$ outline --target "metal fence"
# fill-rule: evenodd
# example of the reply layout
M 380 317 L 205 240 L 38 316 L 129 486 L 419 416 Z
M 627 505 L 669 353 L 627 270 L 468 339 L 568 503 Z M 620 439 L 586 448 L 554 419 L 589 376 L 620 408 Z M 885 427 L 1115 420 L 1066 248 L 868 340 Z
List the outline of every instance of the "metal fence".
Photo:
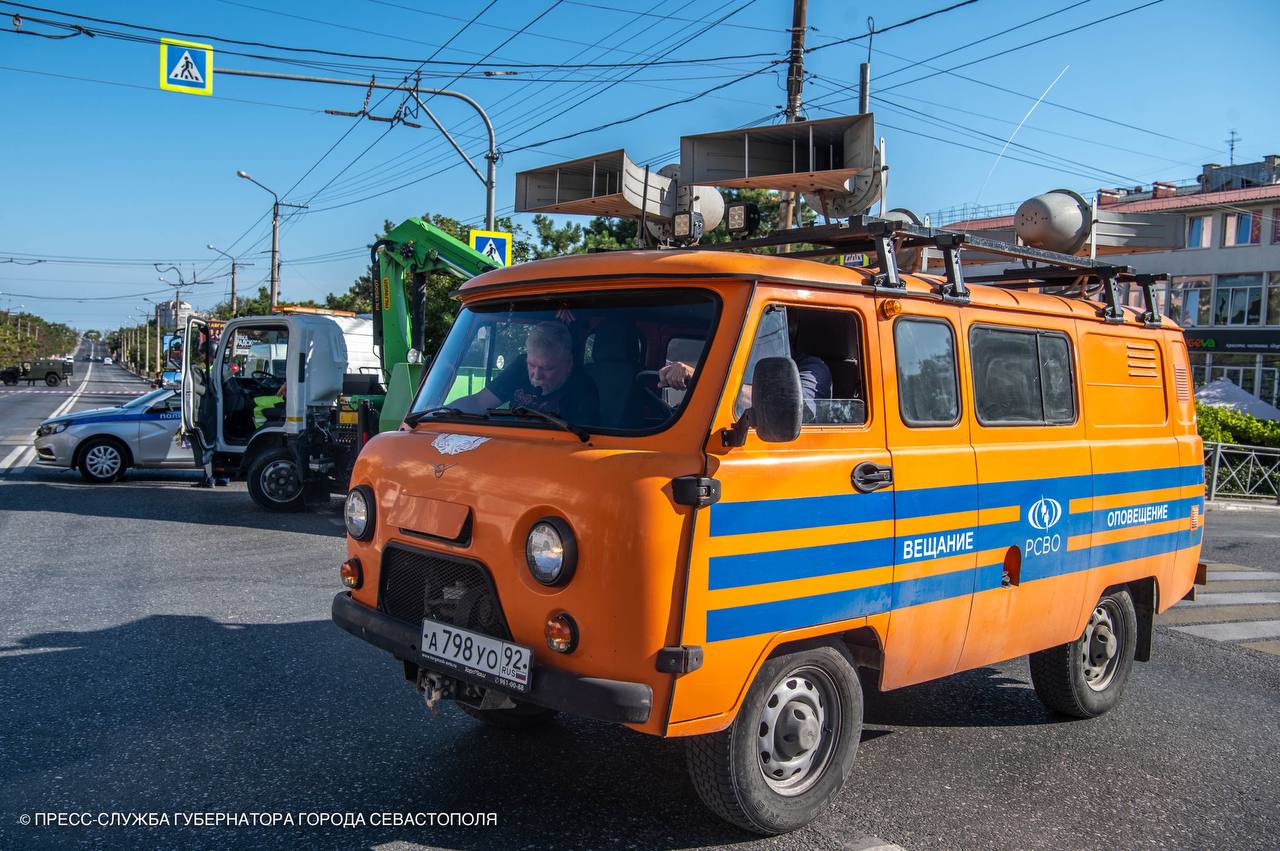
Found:
M 1220 497 L 1280 501 L 1280 449 L 1221 443 L 1205 442 L 1204 447 L 1204 459 L 1208 500 Z

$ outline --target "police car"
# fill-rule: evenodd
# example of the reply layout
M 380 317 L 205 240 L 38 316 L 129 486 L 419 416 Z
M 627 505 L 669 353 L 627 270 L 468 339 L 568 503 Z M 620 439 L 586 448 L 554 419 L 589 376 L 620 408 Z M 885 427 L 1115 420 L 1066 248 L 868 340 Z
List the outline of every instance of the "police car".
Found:
M 116 407 L 102 408 L 63 415 L 43 421 L 36 431 L 35 446 L 38 464 L 63 468 L 77 468 L 87 481 L 95 483 L 111 482 L 119 478 L 127 468 L 194 468 L 192 452 L 174 441 L 181 422 L 180 397 L 175 389 L 165 388 L 153 391 Z

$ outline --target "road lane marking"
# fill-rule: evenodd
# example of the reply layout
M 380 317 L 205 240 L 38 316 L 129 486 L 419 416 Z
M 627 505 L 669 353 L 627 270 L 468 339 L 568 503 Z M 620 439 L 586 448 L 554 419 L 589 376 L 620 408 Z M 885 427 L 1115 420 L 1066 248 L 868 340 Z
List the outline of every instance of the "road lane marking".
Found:
M 1218 641 L 1236 641 L 1275 638 L 1280 638 L 1280 620 L 1268 620 L 1264 621 L 1254 621 L 1208 624 L 1189 626 L 1172 627 L 1179 631 Z
M 1183 605 L 1194 607 L 1217 605 L 1239 605 L 1280 603 L 1280 592 L 1222 592 L 1218 593 L 1201 593 L 1195 601 L 1184 601 Z
M 0 476 L 7 476 L 17 469 L 25 469 L 35 457 L 36 452 L 33 444 L 18 447 L 0 462 Z M 45 420 L 54 419 L 66 413 L 82 395 L 89 383 L 93 365 L 91 362 L 80 384 Z

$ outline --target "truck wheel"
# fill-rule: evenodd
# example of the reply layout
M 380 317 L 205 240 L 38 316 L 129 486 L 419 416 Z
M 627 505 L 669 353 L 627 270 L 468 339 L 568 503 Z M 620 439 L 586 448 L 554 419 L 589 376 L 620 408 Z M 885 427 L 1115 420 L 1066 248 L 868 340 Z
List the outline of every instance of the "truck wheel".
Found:
M 555 710 L 549 709 L 531 704 L 517 703 L 514 708 L 500 709 L 482 709 L 459 701 L 458 706 L 468 715 L 475 719 L 495 727 L 508 730 L 524 730 L 539 726 L 548 722 L 557 714 Z
M 49 386 L 58 386 L 60 382 L 60 377 L 56 374 L 52 373 L 48 373 L 45 378 L 45 383 Z
M 88 440 L 80 450 L 80 459 L 77 466 L 82 476 L 86 481 L 97 484 L 112 482 L 120 478 L 127 466 L 126 451 L 118 441 L 104 436 Z
M 819 647 L 772 658 L 763 665 L 733 723 L 726 731 L 693 738 L 687 744 L 688 769 L 700 798 L 718 817 L 747 830 L 768 836 L 794 830 L 816 819 L 838 793 L 852 767 L 860 736 L 863 710 L 862 693 L 855 671 L 845 656 L 832 647 Z
M 261 452 L 252 463 L 248 471 L 247 484 L 251 498 L 261 507 L 267 510 L 284 512 L 299 511 L 304 508 L 303 485 L 293 454 L 286 447 L 276 447 Z
M 1062 714 L 1079 718 L 1092 718 L 1107 712 L 1119 702 L 1133 665 L 1137 635 L 1137 617 L 1132 599 L 1127 589 L 1121 588 L 1106 593 L 1098 602 L 1081 637 L 1075 641 L 1032 654 L 1029 658 L 1030 675 L 1037 695 L 1046 706 Z

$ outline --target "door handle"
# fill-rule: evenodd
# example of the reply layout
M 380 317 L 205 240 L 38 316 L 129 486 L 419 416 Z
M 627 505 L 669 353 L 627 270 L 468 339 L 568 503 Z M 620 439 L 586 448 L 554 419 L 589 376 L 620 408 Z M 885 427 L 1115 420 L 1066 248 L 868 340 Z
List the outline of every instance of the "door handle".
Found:
M 892 467 L 885 465 L 880 465 L 869 461 L 858 464 L 852 472 L 851 481 L 854 488 L 862 493 L 868 493 L 893 485 Z

